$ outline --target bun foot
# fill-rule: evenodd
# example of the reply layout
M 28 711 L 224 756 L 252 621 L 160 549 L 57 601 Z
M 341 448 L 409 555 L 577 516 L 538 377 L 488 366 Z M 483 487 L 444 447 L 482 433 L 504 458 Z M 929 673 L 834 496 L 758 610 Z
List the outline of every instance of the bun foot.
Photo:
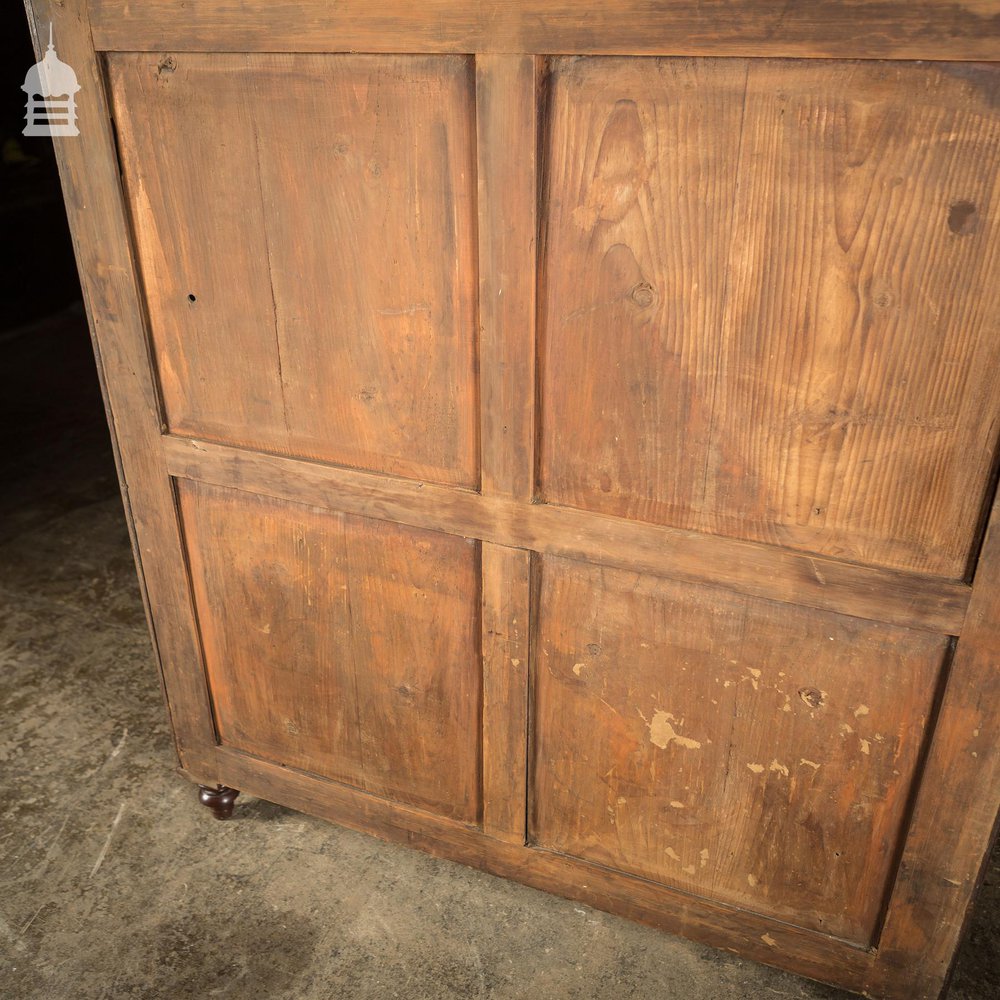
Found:
M 226 820 L 231 817 L 236 799 L 240 793 L 235 789 L 223 785 L 211 786 L 199 785 L 199 799 L 202 804 L 210 809 L 217 820 Z

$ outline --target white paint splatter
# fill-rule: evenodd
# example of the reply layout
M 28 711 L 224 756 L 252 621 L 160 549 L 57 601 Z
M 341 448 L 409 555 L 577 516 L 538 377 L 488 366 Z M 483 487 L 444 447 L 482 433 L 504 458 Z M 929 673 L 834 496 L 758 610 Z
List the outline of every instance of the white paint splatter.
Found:
M 650 742 L 664 750 L 670 743 L 674 743 L 686 749 L 700 749 L 703 745 L 699 741 L 680 735 L 674 728 L 671 722 L 677 720 L 669 713 L 657 709 L 648 725 L 650 732 Z

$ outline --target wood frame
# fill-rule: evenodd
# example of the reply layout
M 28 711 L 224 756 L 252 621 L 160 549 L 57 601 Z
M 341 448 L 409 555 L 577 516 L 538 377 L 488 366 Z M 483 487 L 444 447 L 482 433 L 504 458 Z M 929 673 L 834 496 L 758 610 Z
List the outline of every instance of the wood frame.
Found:
M 80 136 L 55 143 L 137 564 L 181 765 L 196 782 L 221 783 L 641 920 L 768 963 L 877 997 L 930 998 L 941 993 L 991 843 L 1000 807 L 1000 670 L 1000 502 L 995 507 L 972 584 L 806 557 L 751 543 L 731 541 L 577 512 L 557 523 L 545 505 L 532 505 L 533 484 L 521 471 L 534 446 L 533 408 L 516 409 L 505 427 L 486 419 L 482 427 L 482 492 L 431 486 L 168 436 L 153 370 L 101 59 L 107 50 L 262 50 L 471 52 L 476 54 L 480 183 L 481 379 L 482 398 L 512 408 L 515 384 L 533 378 L 535 289 L 509 277 L 533 272 L 536 185 L 516 181 L 526 162 L 536 171 L 536 120 L 520 112 L 537 107 L 544 52 L 982 60 L 1000 56 L 1000 13 L 970 0 L 958 4 L 840 1 L 774 14 L 761 2 L 720 3 L 590 4 L 493 3 L 463 15 L 447 0 L 413 3 L 204 3 L 180 15 L 169 0 L 134 5 L 121 0 L 25 0 L 37 54 L 52 22 L 60 55 L 80 77 Z M 747 593 L 958 636 L 895 883 L 877 946 L 865 949 L 531 847 L 518 810 L 526 785 L 503 780 L 512 760 L 524 764 L 530 653 L 532 556 L 554 530 L 557 552 L 699 581 L 709 560 L 717 583 Z M 202 660 L 173 483 L 176 476 L 449 531 L 472 525 L 483 542 L 484 818 L 481 830 L 378 799 L 312 775 L 299 773 L 218 745 Z

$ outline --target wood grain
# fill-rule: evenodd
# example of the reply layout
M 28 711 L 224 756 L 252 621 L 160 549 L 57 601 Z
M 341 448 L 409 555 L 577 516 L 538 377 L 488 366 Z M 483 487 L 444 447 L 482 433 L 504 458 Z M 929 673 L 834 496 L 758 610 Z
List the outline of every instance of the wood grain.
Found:
M 168 51 L 174 49 L 209 51 L 316 51 L 534 53 L 661 55 L 756 55 L 841 58 L 996 59 L 1000 45 L 1000 17 L 994 0 L 824 0 L 820 3 L 779 4 L 763 0 L 619 0 L 483 0 L 474 4 L 445 0 L 261 0 L 203 0 L 185 7 L 181 17 L 173 0 L 91 0 L 97 49 Z
M 498 544 L 651 573 L 689 582 L 709 582 L 741 593 L 954 635 L 961 629 L 971 591 L 969 586 L 901 571 L 881 569 L 805 555 L 772 546 L 695 533 L 544 504 L 526 504 L 478 494 L 179 438 L 164 438 L 170 471 L 178 477 L 490 541 Z
M 947 639 L 623 572 L 556 559 L 542 560 L 537 647 L 532 677 L 530 836 L 539 845 L 865 945 L 872 943 L 900 841 L 907 799 L 940 672 L 949 646 Z
M 554 61 L 547 149 L 541 392 L 541 488 L 550 501 L 626 517 L 776 544 L 850 560 L 963 579 L 973 556 L 993 470 L 1000 416 L 998 313 L 990 289 L 1000 283 L 1000 71 L 905 64 L 708 60 L 563 59 Z
M 1000 342 L 997 312 L 1000 116 L 999 11 L 994 0 L 849 0 L 778 6 L 755 0 L 592 3 L 206 0 L 183 10 L 167 0 L 28 0 L 34 38 L 52 20 L 60 54 L 80 75 L 80 138 L 55 141 L 134 538 L 182 765 L 200 783 L 229 785 L 876 997 L 928 1000 L 942 988 L 1000 805 L 996 725 L 1000 542 L 995 524 L 975 565 L 997 454 Z M 116 159 L 106 83 L 112 92 L 122 171 Z M 661 54 L 736 58 L 620 59 Z
M 534 491 L 534 334 L 535 312 L 536 174 L 538 67 L 532 56 L 485 56 L 476 58 L 476 80 L 479 200 L 480 354 L 481 386 L 482 492 L 530 500 Z
M 486 833 L 517 844 L 524 844 L 527 792 L 527 734 L 531 553 L 484 542 L 482 550 L 483 637 L 483 828 Z
M 472 69 L 467 58 L 290 55 L 183 55 L 170 58 L 146 53 L 110 57 L 109 71 L 167 421 L 174 432 L 468 487 L 477 485 L 475 146 Z
M 479 812 L 480 705 L 478 559 L 475 543 L 454 537 L 182 482 L 179 492 L 207 668 L 220 741 L 276 762 L 345 782 L 383 797 L 411 803 L 466 822 L 476 822 Z

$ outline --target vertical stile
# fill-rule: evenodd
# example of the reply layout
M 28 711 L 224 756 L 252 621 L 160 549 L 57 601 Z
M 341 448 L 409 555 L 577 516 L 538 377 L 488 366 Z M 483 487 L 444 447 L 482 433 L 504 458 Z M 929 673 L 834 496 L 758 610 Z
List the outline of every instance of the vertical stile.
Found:
M 476 87 L 479 211 L 481 479 L 483 495 L 508 497 L 527 503 L 532 499 L 534 456 L 534 362 L 536 177 L 537 59 L 528 55 L 482 55 L 476 57 Z M 525 841 L 529 582 L 530 552 L 483 542 L 483 826 L 488 834 L 517 844 Z

